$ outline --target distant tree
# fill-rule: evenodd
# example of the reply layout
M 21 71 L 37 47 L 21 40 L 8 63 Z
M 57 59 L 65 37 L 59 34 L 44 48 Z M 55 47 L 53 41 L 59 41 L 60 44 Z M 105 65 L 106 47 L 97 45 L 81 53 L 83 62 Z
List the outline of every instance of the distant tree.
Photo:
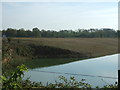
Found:
M 73 30 L 59 30 L 61 31 L 46 30 L 42 29 L 41 31 L 36 27 L 37 28 L 33 28 L 31 32 L 31 30 L 26 30 L 23 28 L 22 28 L 18 30 L 10 28 L 9 28 L 6 30 L 2 30 L 3 35 L 6 35 L 8 37 L 49 37 L 64 38 L 75 37 L 90 38 L 98 37 L 101 38 L 110 37 L 114 38 L 112 37 L 117 37 L 119 34 L 119 30 L 116 31 L 112 29 L 107 28 L 103 29 L 79 29 L 75 31 Z
M 38 28 L 34 28 L 32 29 L 33 35 L 33 37 L 41 37 L 41 33 L 39 29 Z
M 118 30 L 117 33 L 118 38 L 120 38 L 120 30 Z
M 20 28 L 22 29 L 17 30 L 17 37 L 26 37 L 25 29 L 24 28 Z
M 16 37 L 17 35 L 17 30 L 16 29 L 8 28 L 4 34 L 8 37 Z
M 26 36 L 27 37 L 32 37 L 33 35 L 32 36 L 32 31 L 28 30 L 26 32 L 25 30 Z

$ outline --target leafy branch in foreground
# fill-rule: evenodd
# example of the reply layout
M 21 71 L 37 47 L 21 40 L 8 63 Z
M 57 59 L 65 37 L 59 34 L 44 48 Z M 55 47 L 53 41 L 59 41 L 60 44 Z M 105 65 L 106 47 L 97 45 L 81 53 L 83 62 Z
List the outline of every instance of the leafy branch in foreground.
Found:
M 13 89 L 21 89 L 22 87 L 22 82 L 21 84 L 22 80 L 22 79 L 24 76 L 24 71 L 27 71 L 27 69 L 25 65 L 20 65 L 22 66 L 17 66 L 17 69 L 13 72 L 12 72 L 10 76 L 1 76 L 3 86 L 2 87 L 3 90 L 5 90 L 8 89 L 6 90 Z

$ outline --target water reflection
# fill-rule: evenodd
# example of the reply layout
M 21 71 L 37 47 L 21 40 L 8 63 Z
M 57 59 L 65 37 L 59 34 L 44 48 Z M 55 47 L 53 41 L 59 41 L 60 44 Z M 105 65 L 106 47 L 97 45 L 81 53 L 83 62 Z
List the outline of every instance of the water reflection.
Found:
M 62 75 L 68 78 L 71 76 L 73 76 L 79 81 L 84 78 L 85 80 L 86 78 L 86 82 L 90 83 L 93 86 L 102 86 L 108 84 L 112 84 L 116 81 L 118 80 L 116 79 L 105 78 L 97 77 L 82 76 L 78 75 L 63 74 L 49 73 L 46 72 L 54 72 L 67 73 L 80 74 L 91 75 L 100 76 L 113 77 L 117 77 L 118 75 L 118 71 L 117 73 L 118 67 L 118 54 L 113 55 L 107 56 L 97 58 L 89 59 L 81 61 L 76 61 L 71 63 L 59 65 L 47 67 L 34 69 L 32 69 L 37 71 L 28 70 L 30 71 L 26 73 L 25 74 L 25 78 L 30 77 L 30 80 L 33 81 L 40 82 L 40 81 L 44 83 L 49 82 L 55 83 L 53 82 L 56 80 L 58 80 L 58 76 Z M 38 72 L 40 71 L 47 71 L 45 72 Z

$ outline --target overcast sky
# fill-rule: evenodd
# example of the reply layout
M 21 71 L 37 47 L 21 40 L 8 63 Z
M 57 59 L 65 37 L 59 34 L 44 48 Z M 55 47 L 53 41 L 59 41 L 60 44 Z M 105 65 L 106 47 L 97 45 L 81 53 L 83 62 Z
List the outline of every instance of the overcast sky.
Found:
M 18 28 L 32 29 L 33 27 L 37 27 L 40 29 L 44 29 L 48 30 L 49 29 L 56 30 L 67 29 L 71 29 L 75 30 L 79 28 L 86 28 L 84 29 L 93 28 L 109 28 L 118 29 L 118 3 L 112 0 L 110 1 L 112 2 L 4 2 L 2 4 L 2 11 L 3 9 L 2 16 L 2 21 L 3 29 L 10 28 L 15 28 L 20 29 Z

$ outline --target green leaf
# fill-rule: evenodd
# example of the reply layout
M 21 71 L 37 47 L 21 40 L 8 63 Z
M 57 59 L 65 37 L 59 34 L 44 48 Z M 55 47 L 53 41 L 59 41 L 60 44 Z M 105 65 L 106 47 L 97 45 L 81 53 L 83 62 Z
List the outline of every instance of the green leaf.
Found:
M 5 81 L 8 79 L 4 76 L 0 76 L 1 79 Z

